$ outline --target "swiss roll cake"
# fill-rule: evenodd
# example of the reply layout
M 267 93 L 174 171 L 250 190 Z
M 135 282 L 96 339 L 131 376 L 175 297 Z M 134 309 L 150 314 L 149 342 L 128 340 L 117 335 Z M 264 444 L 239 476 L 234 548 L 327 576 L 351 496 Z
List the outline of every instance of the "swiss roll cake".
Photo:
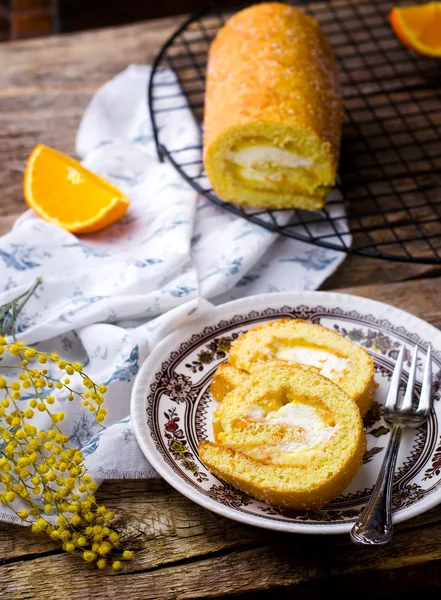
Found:
M 276 361 L 279 365 L 284 363 L 295 363 L 317 372 L 331 380 L 342 388 L 357 405 L 363 417 L 371 406 L 375 390 L 373 359 L 365 349 L 326 327 L 298 319 L 279 319 L 256 327 L 241 335 L 233 344 L 228 355 L 228 362 L 220 365 L 213 377 L 210 390 L 216 400 L 222 401 L 225 395 L 245 380 L 248 375 Z
M 343 107 L 339 88 L 337 63 L 326 38 L 317 22 L 295 7 L 280 3 L 263 3 L 245 9 L 233 15 L 221 29 L 210 46 L 207 71 L 204 122 L 204 163 L 208 179 L 219 196 L 228 201 L 249 207 L 320 209 L 324 204 L 326 195 L 335 182 L 339 156 Z
M 213 420 L 214 442 L 204 441 L 199 444 L 199 455 L 203 463 L 218 477 L 258 499 L 291 509 L 306 510 L 317 509 L 339 495 L 351 481 L 361 465 L 366 443 L 360 413 L 355 404 L 341 388 L 320 374 L 296 365 L 285 364 L 277 367 L 270 365 L 251 374 L 247 380 L 230 392 L 216 409 Z
M 210 384 L 210 391 L 215 400 L 222 401 L 225 396 L 236 387 L 247 380 L 249 376 L 248 371 L 239 369 L 227 363 L 222 363 L 216 370 Z

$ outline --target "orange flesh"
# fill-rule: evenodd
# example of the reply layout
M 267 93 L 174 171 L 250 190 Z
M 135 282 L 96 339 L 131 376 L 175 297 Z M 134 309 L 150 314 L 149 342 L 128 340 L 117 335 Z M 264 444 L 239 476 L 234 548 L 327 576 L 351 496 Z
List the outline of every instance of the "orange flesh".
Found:
M 24 179 L 24 193 L 27 204 L 42 218 L 75 233 L 85 233 L 100 230 L 120 218 L 125 212 L 129 205 L 129 201 L 116 187 L 85 168 L 78 162 L 59 152 L 43 145 L 37 145 L 28 159 Z
M 389 19 L 392 27 L 395 33 L 402 43 L 415 52 L 428 56 L 437 57 L 441 57 L 441 2 L 431 2 L 426 4 L 420 5 L 400 7 L 396 7 L 390 12 Z

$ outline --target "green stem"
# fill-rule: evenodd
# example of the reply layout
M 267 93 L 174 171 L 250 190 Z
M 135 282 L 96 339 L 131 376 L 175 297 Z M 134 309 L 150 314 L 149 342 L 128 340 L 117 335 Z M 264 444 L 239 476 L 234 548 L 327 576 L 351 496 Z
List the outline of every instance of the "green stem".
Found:
M 36 290 L 43 282 L 42 278 L 38 277 L 32 287 L 26 292 L 22 294 L 5 305 L 0 308 L 0 334 L 3 335 L 11 334 L 15 341 L 15 334 L 13 329 L 18 316 L 31 296 L 33 295 Z M 21 303 L 18 302 L 22 299 Z M 6 324 L 7 319 L 8 323 Z

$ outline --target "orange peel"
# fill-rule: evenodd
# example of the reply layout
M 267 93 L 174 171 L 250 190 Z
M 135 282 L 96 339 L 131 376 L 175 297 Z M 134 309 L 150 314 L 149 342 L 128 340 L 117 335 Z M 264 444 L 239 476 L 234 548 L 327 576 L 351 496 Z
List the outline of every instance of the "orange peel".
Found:
M 425 4 L 398 7 L 394 7 L 389 14 L 389 20 L 394 32 L 400 41 L 411 50 L 419 54 L 431 57 L 437 57 L 441 58 L 441 2 L 430 2 Z
M 56 150 L 44 145 L 37 145 L 29 157 L 26 167 L 23 185 L 25 199 L 28 205 L 41 217 L 47 221 L 74 233 L 91 233 L 102 229 L 121 218 L 126 211 L 130 203 L 123 193 L 110 183 L 82 166 L 79 162 Z

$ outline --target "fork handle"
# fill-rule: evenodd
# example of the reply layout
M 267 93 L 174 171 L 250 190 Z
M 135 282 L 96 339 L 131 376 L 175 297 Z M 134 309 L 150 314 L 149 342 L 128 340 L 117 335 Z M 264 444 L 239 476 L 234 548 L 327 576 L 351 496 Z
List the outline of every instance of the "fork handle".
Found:
M 371 497 L 363 512 L 355 523 L 350 533 L 351 540 L 357 544 L 364 545 L 380 545 L 385 544 L 392 538 L 392 512 L 391 508 L 392 490 L 395 468 L 398 452 L 403 430 L 402 425 L 394 425 L 386 450 L 379 474 Z

